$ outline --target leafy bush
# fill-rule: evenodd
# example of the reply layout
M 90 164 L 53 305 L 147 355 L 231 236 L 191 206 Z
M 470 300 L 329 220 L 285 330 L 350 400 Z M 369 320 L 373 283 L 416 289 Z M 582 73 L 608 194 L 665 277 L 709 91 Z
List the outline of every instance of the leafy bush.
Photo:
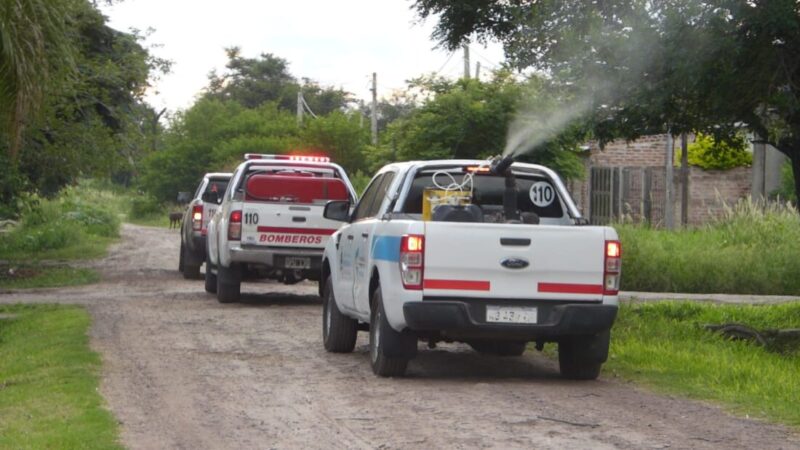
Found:
M 688 144 L 688 163 L 706 170 L 726 170 L 738 167 L 752 165 L 752 154 L 747 151 L 747 143 L 745 135 L 738 135 L 734 141 L 730 143 L 722 141 L 718 142 L 711 136 L 701 134 L 697 134 L 695 142 Z M 676 164 L 680 164 L 681 154 L 680 149 L 676 158 Z
M 762 205 L 748 201 L 743 201 L 727 211 L 724 217 L 702 228 L 671 231 L 626 224 L 616 226 L 623 244 L 623 266 L 622 289 L 633 291 L 754 294 L 800 295 L 800 257 L 800 216 L 792 206 L 779 204 Z
M 120 221 L 116 202 L 108 200 L 116 197 L 112 193 L 101 191 L 87 183 L 82 182 L 74 186 L 65 187 L 54 199 L 46 199 L 32 193 L 19 198 L 21 219 L 18 227 L 0 239 L 0 255 L 13 255 L 18 252 L 33 253 L 63 249 L 67 247 L 78 247 L 87 243 L 93 237 L 109 238 L 119 236 Z
M 771 197 L 780 200 L 793 202 L 797 201 L 795 190 L 794 177 L 791 165 L 791 163 L 787 161 L 781 168 L 781 184 L 779 188 L 771 193 Z
M 165 209 L 164 205 L 152 196 L 148 195 L 138 195 L 131 199 L 130 203 L 129 214 L 130 218 L 141 218 L 155 216 L 164 213 Z

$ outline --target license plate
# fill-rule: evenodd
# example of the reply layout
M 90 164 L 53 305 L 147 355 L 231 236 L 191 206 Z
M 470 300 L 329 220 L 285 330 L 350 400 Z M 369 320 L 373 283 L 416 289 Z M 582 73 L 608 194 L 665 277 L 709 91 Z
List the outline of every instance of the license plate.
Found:
M 503 323 L 523 323 L 532 324 L 537 323 L 537 307 L 512 307 L 487 305 L 486 316 L 486 322 Z
M 285 267 L 288 269 L 311 269 L 311 263 L 310 258 L 304 257 L 285 257 Z

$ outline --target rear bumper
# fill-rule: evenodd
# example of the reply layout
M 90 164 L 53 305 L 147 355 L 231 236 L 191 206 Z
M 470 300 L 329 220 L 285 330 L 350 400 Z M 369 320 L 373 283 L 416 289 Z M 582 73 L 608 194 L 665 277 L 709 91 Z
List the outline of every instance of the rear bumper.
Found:
M 616 317 L 618 309 L 617 305 L 585 304 L 541 301 L 503 302 L 472 299 L 468 300 L 426 300 L 419 302 L 404 303 L 403 310 L 407 327 L 421 335 L 428 334 L 451 338 L 456 340 L 479 339 L 538 340 L 555 341 L 562 337 L 594 334 L 610 329 Z M 494 304 L 537 307 L 538 315 L 538 324 L 509 324 L 489 323 L 485 321 L 485 304 Z
M 231 261 L 235 263 L 241 263 L 262 265 L 272 269 L 286 269 L 285 263 L 286 257 L 308 257 L 310 260 L 310 271 L 317 272 L 321 270 L 321 264 L 323 249 L 313 249 L 286 247 L 256 246 L 235 246 L 230 249 Z

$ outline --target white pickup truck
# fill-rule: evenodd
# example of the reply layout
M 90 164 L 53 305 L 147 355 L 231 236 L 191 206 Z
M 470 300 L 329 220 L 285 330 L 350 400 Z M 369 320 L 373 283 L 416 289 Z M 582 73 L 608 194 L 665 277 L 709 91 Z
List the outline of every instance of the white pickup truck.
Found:
M 216 293 L 219 301 L 225 303 L 237 301 L 240 297 L 242 279 L 251 278 L 272 278 L 291 284 L 307 279 L 318 280 L 321 266 L 322 253 L 329 238 L 340 226 L 341 222 L 325 219 L 322 214 L 326 203 L 332 201 L 354 202 L 357 197 L 345 172 L 339 165 L 329 162 L 327 157 L 246 154 L 246 160 L 236 168 L 216 213 L 208 224 L 207 235 L 207 260 L 205 278 L 205 290 L 210 293 Z
M 609 227 L 587 226 L 558 175 L 547 167 L 497 159 L 492 163 L 475 160 L 450 160 L 396 163 L 383 167 L 371 181 L 352 213 L 350 201 L 330 201 L 325 209 L 325 218 L 345 222 L 326 245 L 319 288 L 323 301 L 323 342 L 328 352 L 352 352 L 358 330 L 370 330 L 371 369 L 379 376 L 401 376 L 416 353 L 418 341 L 466 342 L 479 352 L 500 355 L 522 355 L 528 342 L 535 342 L 539 350 L 547 342 L 557 342 L 561 375 L 573 379 L 595 379 L 608 355 L 611 328 L 616 315 L 622 252 L 616 231 Z

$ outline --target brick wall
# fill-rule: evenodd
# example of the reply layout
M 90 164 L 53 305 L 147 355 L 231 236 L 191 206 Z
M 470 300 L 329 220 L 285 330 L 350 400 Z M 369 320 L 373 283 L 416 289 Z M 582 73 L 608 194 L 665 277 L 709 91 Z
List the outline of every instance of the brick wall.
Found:
M 733 205 L 740 199 L 748 197 L 750 193 L 752 180 L 750 167 L 740 167 L 724 171 L 716 170 L 705 170 L 690 166 L 689 196 L 690 200 L 689 209 L 689 225 L 700 225 L 706 223 L 712 218 L 721 215 L 724 209 L 723 202 L 729 205 Z M 680 217 L 680 181 L 676 173 L 676 218 Z
M 650 190 L 652 200 L 651 215 L 653 224 L 663 223 L 665 205 L 663 200 L 665 195 L 664 157 L 667 135 L 646 136 L 634 142 L 616 141 L 610 143 L 602 150 L 593 145 L 589 156 L 584 161 L 586 169 L 584 180 L 571 181 L 568 186 L 583 215 L 588 218 L 590 211 L 590 199 L 589 184 L 591 167 L 622 167 L 626 169 L 626 179 L 629 184 L 624 194 L 625 214 L 636 220 L 640 220 L 642 190 L 640 173 L 647 167 L 651 168 L 652 185 Z M 750 195 L 752 180 L 752 169 L 748 167 L 741 167 L 725 171 L 706 170 L 690 166 L 690 191 L 689 224 L 697 226 L 706 223 L 712 218 L 721 215 L 725 204 L 731 205 Z M 675 224 L 681 224 L 680 207 L 681 196 L 680 167 L 675 167 L 673 182 L 674 203 L 673 201 Z
M 591 145 L 591 155 L 589 159 L 592 165 L 603 167 L 624 167 L 637 166 L 641 167 L 654 166 L 664 166 L 665 151 L 667 140 L 666 134 L 641 137 L 635 141 L 627 142 L 624 140 L 618 140 L 608 143 L 601 151 L 596 144 Z

